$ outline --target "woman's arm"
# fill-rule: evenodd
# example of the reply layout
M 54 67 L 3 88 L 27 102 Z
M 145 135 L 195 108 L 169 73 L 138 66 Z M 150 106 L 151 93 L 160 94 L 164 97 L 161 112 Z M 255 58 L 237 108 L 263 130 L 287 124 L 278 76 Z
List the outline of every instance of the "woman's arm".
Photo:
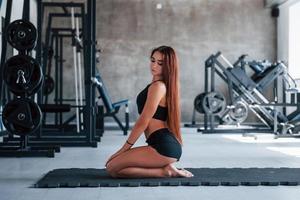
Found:
M 109 161 L 116 157 L 123 152 L 124 152 L 130 149 L 140 136 L 145 130 L 148 126 L 149 122 L 152 118 L 155 113 L 161 99 L 165 96 L 166 92 L 166 87 L 163 83 L 157 82 L 155 82 L 149 87 L 146 101 L 142 112 L 140 116 L 136 122 L 127 140 L 123 146 L 107 160 L 105 166 L 107 165 Z
M 142 112 L 140 116 L 136 122 L 127 140 L 129 143 L 134 144 L 145 130 L 148 126 L 149 123 L 156 111 L 160 101 L 165 95 L 166 93 L 166 87 L 164 83 L 160 82 L 155 82 L 149 87 L 146 101 Z M 131 145 L 126 142 L 123 146 L 122 148 L 126 150 L 130 149 Z

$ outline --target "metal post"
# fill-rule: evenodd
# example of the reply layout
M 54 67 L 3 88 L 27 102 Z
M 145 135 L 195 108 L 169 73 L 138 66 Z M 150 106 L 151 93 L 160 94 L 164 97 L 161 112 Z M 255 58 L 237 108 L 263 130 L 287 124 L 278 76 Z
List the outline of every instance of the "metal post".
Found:
M 6 103 L 5 96 L 5 89 L 2 75 L 3 71 L 3 67 L 5 63 L 7 51 L 7 42 L 4 41 L 7 41 L 4 34 L 2 34 L 2 48 L 1 55 L 0 72 L 0 100 L 3 105 Z M 5 18 L 4 27 L 5 28 L 9 25 L 11 16 L 11 12 L 13 0 L 9 1 L 7 1 L 6 10 Z
M 23 12 L 22 19 L 28 21 L 30 21 L 30 1 L 28 0 L 24 0 L 23 5 Z
M 87 142 L 91 142 L 92 123 L 91 122 L 93 114 L 95 111 L 93 107 L 92 108 L 92 103 L 94 100 L 92 97 L 92 88 L 93 90 L 92 84 L 90 80 L 90 77 L 92 77 L 92 50 L 93 46 L 92 35 L 92 28 L 91 23 L 94 23 L 90 20 L 92 20 L 92 0 L 87 0 L 87 12 L 85 32 L 84 36 L 86 36 L 86 47 L 86 51 L 85 62 L 86 60 L 85 67 L 85 86 L 86 98 L 85 117 L 85 124 L 86 124 L 85 128 L 87 135 Z
M 73 53 L 73 61 L 74 75 L 75 89 L 75 93 L 76 115 L 76 126 L 78 134 L 80 132 L 79 121 L 79 110 L 78 105 L 79 107 L 78 96 L 78 75 L 77 68 L 78 70 L 77 63 L 77 56 L 76 49 L 75 34 L 75 23 L 74 8 L 71 8 L 71 22 L 73 38 L 72 37 Z
M 55 83 L 58 83 L 56 84 L 55 85 L 55 102 L 56 106 L 58 104 L 58 100 L 59 94 L 58 95 L 59 90 L 58 85 L 59 87 L 59 84 L 63 84 L 61 83 L 58 84 L 59 81 L 58 69 L 59 67 L 59 51 L 58 36 L 59 35 L 55 34 L 55 49 L 54 53 L 55 61 Z M 58 123 L 58 113 L 55 113 L 55 124 L 57 127 Z
M 92 14 L 91 12 L 92 18 L 92 70 L 91 74 L 92 73 L 90 77 L 95 77 L 96 65 L 96 0 L 92 0 Z M 91 119 L 91 133 L 90 131 L 91 136 L 90 140 L 94 140 L 96 132 L 96 112 L 95 108 L 96 104 L 95 99 L 95 86 L 96 85 L 92 84 L 91 93 L 92 105 L 91 105 L 94 111 L 92 114 Z M 129 110 L 128 111 L 129 113 Z
M 60 51 L 59 68 L 60 73 L 59 74 L 59 81 L 60 85 L 58 86 L 60 86 L 59 91 L 60 95 L 59 93 L 60 98 L 59 103 L 62 104 L 63 104 L 63 84 L 64 86 L 63 81 L 63 37 L 58 38 L 60 39 L 60 48 L 59 46 Z M 59 121 L 60 121 L 60 125 L 64 124 L 63 123 L 63 114 L 64 113 L 60 112 Z
M 215 90 L 215 64 L 216 66 L 215 62 L 215 58 L 214 56 L 213 61 L 211 68 L 211 72 L 210 76 L 211 78 L 210 83 L 211 81 L 210 88 L 210 92 L 216 91 Z M 210 126 L 210 130 L 214 130 L 215 124 L 214 115 L 212 114 L 210 114 L 209 117 Z
M 82 84 L 82 70 L 81 53 L 81 49 L 80 45 L 82 45 L 77 43 L 81 40 L 79 40 L 80 33 L 79 32 L 79 20 L 77 17 L 75 20 L 76 24 L 75 22 L 76 33 L 75 37 L 77 37 L 76 47 L 77 57 L 78 76 L 79 88 L 79 97 L 80 113 L 79 112 L 80 118 L 79 117 L 80 124 L 80 130 L 83 130 L 84 128 L 84 126 L 82 124 L 83 118 L 83 114 L 81 110 L 82 110 L 83 102 L 83 94 L 82 89 L 83 91 Z
M 209 66 L 208 62 L 209 61 L 205 62 L 205 93 L 209 92 L 208 91 L 209 85 L 209 81 L 208 79 L 209 75 L 208 77 L 209 72 L 208 71 L 210 66 Z M 208 128 L 208 117 L 206 113 L 204 113 L 204 130 L 206 131 Z

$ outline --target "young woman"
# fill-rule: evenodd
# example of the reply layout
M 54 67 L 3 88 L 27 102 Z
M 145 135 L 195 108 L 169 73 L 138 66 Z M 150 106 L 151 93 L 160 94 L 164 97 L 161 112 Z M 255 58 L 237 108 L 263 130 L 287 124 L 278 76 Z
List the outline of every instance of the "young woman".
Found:
M 166 46 L 161 46 L 152 50 L 150 60 L 151 60 L 150 67 L 153 78 L 151 83 L 147 85 L 145 89 L 141 91 L 137 97 L 137 105 L 140 116 L 133 128 L 126 142 L 121 149 L 111 156 L 106 163 L 106 170 L 112 177 L 121 178 L 134 178 L 157 177 L 193 177 L 192 173 L 184 169 L 177 169 L 173 164 L 180 159 L 182 151 L 182 141 L 180 129 L 179 85 L 179 70 L 177 57 L 173 48 Z M 148 146 L 143 146 L 132 148 L 134 144 L 144 131 L 147 140 Z

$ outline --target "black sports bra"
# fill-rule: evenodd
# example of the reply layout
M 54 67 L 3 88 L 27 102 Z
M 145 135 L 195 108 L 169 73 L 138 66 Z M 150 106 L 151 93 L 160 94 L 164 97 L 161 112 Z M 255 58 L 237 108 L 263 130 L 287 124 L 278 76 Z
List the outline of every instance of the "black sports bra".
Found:
M 141 114 L 142 112 L 147 99 L 148 88 L 149 88 L 151 84 L 148 84 L 145 89 L 142 90 L 138 95 L 136 101 L 138 109 L 138 113 Z M 157 109 L 154 115 L 153 116 L 154 119 L 163 120 L 161 121 L 166 121 L 167 119 L 168 110 L 167 107 L 165 107 L 158 105 Z

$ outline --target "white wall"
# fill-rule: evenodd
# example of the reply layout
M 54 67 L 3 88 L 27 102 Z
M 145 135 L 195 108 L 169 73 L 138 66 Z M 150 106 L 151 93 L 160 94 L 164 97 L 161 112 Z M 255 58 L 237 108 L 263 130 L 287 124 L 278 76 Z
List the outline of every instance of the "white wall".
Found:
M 290 0 L 280 6 L 279 8 L 280 10 L 280 14 L 277 20 L 277 31 L 278 35 L 277 40 L 277 59 L 279 60 L 283 60 L 287 62 L 288 62 L 289 56 L 289 10 L 290 6 L 291 6 L 300 1 L 300 0 Z
M 288 54 L 289 60 L 289 71 L 295 79 L 300 79 L 300 61 L 299 57 L 300 53 L 300 1 L 298 1 L 298 2 L 292 5 L 289 9 L 289 56 Z
M 294 78 L 298 78 L 291 72 L 290 73 L 291 68 L 289 66 L 289 61 L 290 55 L 289 50 L 290 36 L 289 32 L 290 28 L 290 22 L 289 17 L 290 19 L 289 13 L 290 7 L 300 2 L 300 0 L 290 0 L 279 6 L 280 12 L 279 16 L 277 20 L 277 60 L 282 60 L 288 64 L 289 70 L 290 75 Z M 295 110 L 295 108 L 289 107 L 287 109 L 287 114 L 288 114 Z M 290 97 L 288 94 L 286 97 L 288 102 L 289 100 L 290 102 Z M 279 99 L 281 99 L 283 94 L 279 94 Z M 281 88 L 281 84 L 280 83 L 279 88 Z M 298 86 L 299 88 L 299 82 L 298 84 L 297 82 Z
M 2 17 L 6 16 L 5 15 L 6 4 L 6 0 L 3 0 L 0 11 L 0 25 L 2 25 Z M 2 31 L 2 27 L 0 30 L 1 30 L 0 35 L 0 44 L 2 44 L 2 33 L 3 35 Z M 2 48 L 0 48 L 0 55 L 1 57 Z

